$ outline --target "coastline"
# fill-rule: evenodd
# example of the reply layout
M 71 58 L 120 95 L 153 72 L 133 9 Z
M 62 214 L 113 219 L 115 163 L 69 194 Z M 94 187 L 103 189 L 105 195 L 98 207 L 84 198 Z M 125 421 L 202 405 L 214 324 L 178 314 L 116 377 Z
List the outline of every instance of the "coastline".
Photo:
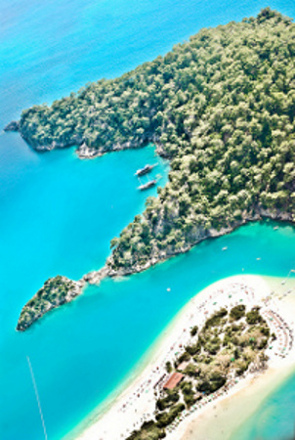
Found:
M 281 278 L 264 277 L 248 275 L 240 275 L 221 280 L 209 286 L 200 292 L 191 300 L 184 307 L 170 323 L 156 342 L 146 354 L 144 358 L 116 391 L 105 402 L 93 411 L 93 416 L 89 418 L 66 438 L 74 438 L 78 440 L 107 439 L 114 440 L 124 438 L 138 425 L 138 414 L 143 415 L 140 419 L 140 424 L 145 418 L 145 414 L 151 413 L 151 407 L 154 402 L 152 388 L 148 390 L 151 376 L 157 377 L 157 369 L 164 366 L 167 350 L 181 335 L 193 307 L 208 298 L 216 288 L 225 287 L 232 283 L 242 282 L 255 287 L 260 293 L 260 299 L 267 289 L 269 295 L 274 289 L 273 299 L 276 303 L 280 300 L 280 313 L 284 315 L 284 319 L 290 320 L 295 309 L 295 299 L 289 295 L 282 298 L 282 293 L 292 282 L 292 289 L 295 289 L 295 279 L 290 279 L 283 286 Z M 242 407 L 243 420 L 250 416 L 270 392 L 281 384 L 294 369 L 295 365 L 295 352 L 294 346 L 285 359 L 271 357 L 268 369 L 261 374 L 250 373 L 216 401 L 209 402 L 196 412 L 191 414 L 171 433 L 167 432 L 167 439 L 176 440 L 213 440 L 220 435 L 219 422 L 217 437 L 214 437 L 214 428 L 212 437 L 208 437 L 208 426 L 212 421 L 212 417 L 219 417 L 220 423 L 228 428 L 223 438 L 229 439 L 233 432 L 241 423 L 240 411 Z M 255 405 L 251 405 L 248 412 L 244 409 L 246 399 L 252 399 L 255 395 Z M 137 399 L 133 409 L 134 396 L 138 396 L 138 390 L 146 389 L 144 398 Z M 235 425 L 229 423 L 237 412 L 239 413 L 239 423 Z M 195 422 L 198 427 L 198 435 L 193 435 Z M 129 409 L 121 411 L 124 406 L 130 402 Z M 111 425 L 113 420 L 117 420 L 115 426 Z M 206 432 L 206 437 L 201 436 Z
M 151 345 L 142 357 L 132 369 L 121 381 L 112 393 L 89 414 L 86 419 L 73 429 L 69 434 L 64 437 L 64 440 L 84 439 L 83 435 L 87 432 L 107 414 L 111 411 L 115 405 L 120 403 L 122 398 L 123 398 L 132 392 L 133 388 L 136 388 L 143 378 L 149 371 L 152 365 L 156 364 L 162 352 L 163 348 L 172 341 L 175 334 L 175 327 L 181 327 L 183 316 L 188 305 L 187 303 L 172 319 L 157 338 Z
M 240 387 L 227 396 L 216 405 L 212 405 L 205 411 L 196 418 L 188 421 L 180 433 L 179 440 L 220 440 L 221 432 L 223 440 L 233 440 L 237 429 L 251 417 L 267 397 L 283 384 L 295 371 L 295 354 L 294 347 L 291 356 L 284 361 L 270 366 L 266 371 L 255 377 L 248 377 Z M 262 277 L 271 290 L 277 291 L 280 299 L 286 289 L 293 289 L 293 296 L 288 296 L 283 299 L 285 312 L 292 314 L 295 309 L 295 279 L 290 279 L 283 285 L 284 278 L 264 276 Z M 212 423 L 213 420 L 219 423 Z
M 87 283 L 90 285 L 99 285 L 102 280 L 109 277 L 112 278 L 118 278 L 142 272 L 158 264 L 166 261 L 169 259 L 188 252 L 195 246 L 201 242 L 210 239 L 221 237 L 230 233 L 239 227 L 247 225 L 247 223 L 261 221 L 265 219 L 278 222 L 289 223 L 293 226 L 292 215 L 284 212 L 278 212 L 274 214 L 265 209 L 260 208 L 258 213 L 246 218 L 230 227 L 220 229 L 220 230 L 211 229 L 204 235 L 199 236 L 197 240 L 174 252 L 173 253 L 161 252 L 150 257 L 146 263 L 143 266 L 139 264 L 126 268 L 115 269 L 112 267 L 113 261 L 113 254 L 107 259 L 105 264 L 102 268 L 88 272 L 81 277 L 78 281 L 70 280 L 75 284 L 80 287 L 78 294 L 73 296 L 69 296 L 62 302 L 39 313 L 37 319 L 34 319 L 24 330 L 30 327 L 35 321 L 39 319 L 49 311 L 53 309 L 61 306 L 70 302 L 78 296 L 83 293 L 82 287 Z M 34 300 L 38 293 L 38 292 L 23 306 L 18 322 L 20 320 L 24 309 Z M 48 279 L 39 291 L 41 291 L 50 279 Z
M 206 234 L 201 234 L 196 240 L 179 249 L 169 253 L 162 251 L 157 254 L 151 256 L 144 265 L 136 264 L 137 265 L 124 268 L 115 269 L 112 267 L 113 261 L 113 254 L 111 254 L 106 261 L 105 265 L 101 269 L 90 271 L 82 276 L 81 280 L 85 281 L 90 284 L 99 285 L 104 278 L 111 277 L 111 278 L 122 277 L 142 272 L 160 263 L 162 263 L 174 257 L 187 253 L 197 245 L 204 241 L 222 237 L 231 233 L 240 227 L 245 226 L 249 223 L 265 221 L 270 221 L 277 222 L 284 225 L 289 223 L 293 228 L 294 222 L 290 213 L 278 211 L 275 213 L 263 208 L 257 208 L 257 212 L 252 215 L 248 215 L 238 222 L 230 226 L 224 227 L 219 230 L 215 229 L 209 229 Z
M 220 440 L 220 433 L 224 440 L 234 440 L 235 431 L 251 417 L 269 395 L 282 385 L 285 380 L 295 371 L 295 365 L 290 365 L 283 368 L 269 368 L 262 374 L 254 378 L 246 379 L 242 387 L 216 404 L 210 407 L 196 418 L 187 422 L 180 434 L 179 440 Z
M 106 279 L 98 289 L 94 288 L 60 311 L 52 312 L 25 333 L 16 332 L 15 327 L 21 308 L 42 286 L 46 279 L 59 273 L 77 280 L 90 270 L 102 267 L 109 252 L 109 240 L 117 235 L 128 222 L 131 214 L 140 214 L 144 202 L 135 201 L 137 192 L 124 191 L 122 176 L 133 176 L 132 160 L 126 159 L 127 167 L 118 159 L 119 167 L 114 166 L 120 153 L 78 163 L 74 145 L 65 151 L 56 150 L 50 154 L 35 153 L 16 132 L 2 135 L 1 153 L 3 209 L 2 222 L 2 295 L 1 310 L 3 317 L 1 329 L 2 362 L 1 369 L 2 418 L 5 422 L 0 430 L 4 438 L 40 440 L 42 428 L 33 388 L 24 354 L 30 354 L 40 396 L 44 419 L 52 440 L 62 438 L 96 408 L 110 392 L 116 398 L 145 368 L 141 359 L 151 355 L 164 330 L 196 291 L 192 280 L 201 280 L 202 287 L 228 274 L 227 270 L 237 273 L 242 268 L 268 273 L 285 274 L 295 245 L 294 233 L 284 233 L 288 226 L 282 223 L 275 234 L 265 222 L 244 228 L 220 240 L 208 240 L 188 253 L 135 277 L 129 277 L 122 282 Z M 18 117 L 21 110 L 43 102 L 50 104 L 100 77 L 114 78 L 140 64 L 167 52 L 173 45 L 184 41 L 201 28 L 242 20 L 244 16 L 254 17 L 265 4 L 246 1 L 241 4 L 216 2 L 211 14 L 206 2 L 188 5 L 184 2 L 159 3 L 154 1 L 135 4 L 128 8 L 118 2 L 83 2 L 79 0 L 68 6 L 66 2 L 57 10 L 53 1 L 40 4 L 20 2 L 16 10 L 3 2 L 3 24 L 4 28 L 2 50 L 4 57 L 2 81 L 2 124 Z M 124 373 L 121 364 L 115 375 L 100 366 L 100 356 L 104 357 L 106 345 L 112 346 L 116 340 L 108 328 L 124 328 L 123 322 L 130 319 L 136 307 L 130 311 L 125 293 L 130 293 L 130 304 L 139 303 L 136 290 L 144 291 L 145 285 L 151 294 L 147 299 L 156 298 L 152 304 L 155 311 L 164 303 L 158 298 L 170 298 L 170 312 L 157 315 L 158 331 L 151 331 L 152 324 L 144 326 L 146 339 L 140 338 L 141 326 L 130 325 L 131 338 L 125 330 L 124 353 L 133 353 L 124 359 Z M 288 1 L 275 3 L 277 9 L 290 16 L 295 17 L 295 2 Z M 133 152 L 139 166 L 149 162 L 141 150 Z M 108 238 L 104 220 L 113 217 Z M 189 284 L 184 284 L 193 266 L 197 269 Z M 118 181 L 126 199 L 113 189 Z M 132 328 L 138 328 L 138 338 L 132 343 Z M 205 266 L 207 270 L 206 283 L 200 277 Z M 172 285 L 172 294 L 165 295 L 167 285 Z M 112 352 L 103 365 L 112 364 Z M 250 264 L 240 264 L 239 254 L 246 257 L 242 259 Z M 227 245 L 229 250 L 220 254 L 221 247 Z M 175 275 L 176 289 L 169 278 Z M 261 262 L 255 262 L 256 256 L 261 256 Z M 106 308 L 113 320 L 105 313 Z
M 38 151 L 47 151 L 75 146 L 79 158 L 93 158 L 108 152 L 141 147 L 151 142 L 155 143 L 157 153 L 171 159 L 171 168 L 168 181 L 163 189 L 159 189 L 157 198 L 150 198 L 142 215 L 136 216 L 111 243 L 112 253 L 105 266 L 109 276 L 119 276 L 142 271 L 177 254 L 185 253 L 202 240 L 223 235 L 248 222 L 264 218 L 292 222 L 294 181 L 289 176 L 293 161 L 280 148 L 281 137 L 278 138 L 269 156 L 282 163 L 283 174 L 274 166 L 274 188 L 269 189 L 268 180 L 269 172 L 265 175 L 269 160 L 268 155 L 259 155 L 260 147 L 268 148 L 270 140 L 261 128 L 242 134 L 251 137 L 258 147 L 241 152 L 241 142 L 249 143 L 247 137 L 242 141 L 233 135 L 232 123 L 238 117 L 245 117 L 245 128 L 250 119 L 261 120 L 261 104 L 256 106 L 256 87 L 265 73 L 265 61 L 254 44 L 247 54 L 251 63 L 253 55 L 257 59 L 256 74 L 245 68 L 245 81 L 249 81 L 250 87 L 243 85 L 249 112 L 246 117 L 238 108 L 231 114 L 223 114 L 224 120 L 217 126 L 214 121 L 220 118 L 218 106 L 222 109 L 230 103 L 234 107 L 239 105 L 234 93 L 239 93 L 236 82 L 241 67 L 237 47 L 244 48 L 244 41 L 253 36 L 253 26 L 263 30 L 261 34 L 262 44 L 281 45 L 278 36 L 283 32 L 286 40 L 292 38 L 294 29 L 291 19 L 268 7 L 261 10 L 257 17 L 201 30 L 187 41 L 175 46 L 168 52 L 142 64 L 118 77 L 89 83 L 77 92 L 55 101 L 50 105 L 36 105 L 23 111 L 19 121 L 12 121 L 5 127 L 4 131 L 17 131 L 30 146 Z M 278 113 L 282 118 L 282 132 L 287 139 L 290 125 L 286 122 L 291 110 L 284 105 Z M 84 275 L 85 280 L 94 283 L 102 276 L 99 271 Z M 200 159 L 203 148 L 209 142 L 212 151 L 204 161 Z M 192 81 L 186 69 L 199 72 L 198 81 Z M 225 44 L 229 61 L 225 63 L 219 58 Z M 212 66 L 212 75 L 208 76 L 203 68 L 204 62 Z M 293 62 L 291 50 L 281 63 Z M 276 130 L 278 124 L 271 120 L 267 131 Z M 204 32 L 210 49 L 203 53 Z M 186 52 L 194 54 L 190 61 L 182 62 Z M 205 167 L 216 174 L 207 178 L 203 170 Z M 154 91 L 149 90 L 151 78 L 157 85 Z M 201 100 L 202 104 L 197 103 L 200 89 L 204 95 Z M 142 189 L 155 185 L 155 181 L 143 185 Z M 203 120 L 208 121 L 208 127 L 203 131 Z M 263 117 L 257 127 L 265 127 Z M 197 132 L 201 143 L 193 141 Z M 271 68 L 274 59 L 266 57 Z M 192 111 L 197 113 L 197 118 L 188 116 Z M 221 178 L 225 187 L 216 184 Z M 214 96 L 210 90 L 220 90 Z M 267 112 L 269 107 L 261 100 Z M 220 138 L 221 127 L 225 128 Z M 245 152 L 246 157 L 239 163 Z M 220 159 L 226 154 L 227 160 Z M 278 105 L 274 99 L 274 109 Z M 170 73 L 166 72 L 168 64 Z M 235 92 L 228 94 L 229 89 Z
M 82 276 L 79 280 L 76 281 L 68 279 L 78 287 L 77 294 L 66 297 L 65 300 L 53 306 L 44 309 L 41 313 L 37 313 L 37 318 L 32 320 L 22 331 L 24 331 L 30 327 L 33 323 L 44 316 L 48 311 L 66 304 L 70 302 L 83 293 L 83 288 L 87 282 L 90 285 L 99 285 L 102 280 L 109 277 L 112 278 L 118 278 L 142 272 L 160 263 L 162 263 L 176 256 L 187 253 L 198 244 L 206 240 L 217 238 L 229 234 L 238 228 L 246 225 L 250 222 L 255 222 L 265 220 L 287 223 L 290 223 L 293 227 L 292 215 L 284 212 L 278 212 L 274 214 L 264 209 L 260 209 L 259 212 L 249 217 L 244 218 L 242 221 L 230 227 L 219 229 L 221 230 L 210 229 L 206 235 L 200 237 L 195 241 L 184 247 L 172 253 L 162 253 L 164 252 L 151 256 L 144 266 L 137 264 L 137 265 L 122 269 L 115 269 L 112 267 L 113 261 L 113 254 L 107 259 L 105 264 L 102 268 L 88 272 Z M 48 279 L 34 296 L 23 306 L 18 322 L 21 320 L 23 312 L 45 286 L 50 279 Z M 17 325 L 17 330 L 19 330 L 19 325 Z M 32 310 L 35 314 L 36 310 Z

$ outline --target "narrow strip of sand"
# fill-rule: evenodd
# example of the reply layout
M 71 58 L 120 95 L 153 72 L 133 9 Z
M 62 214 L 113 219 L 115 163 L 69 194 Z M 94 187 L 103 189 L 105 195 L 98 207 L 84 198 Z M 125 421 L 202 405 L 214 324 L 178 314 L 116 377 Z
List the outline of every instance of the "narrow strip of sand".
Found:
M 267 319 L 269 313 L 275 312 L 286 324 L 286 328 L 294 328 L 295 304 L 294 294 L 295 288 L 295 282 L 289 278 L 285 282 L 280 279 L 276 279 L 245 275 L 228 278 L 215 283 L 196 295 L 182 310 L 173 322 L 167 329 L 157 345 L 152 358 L 146 367 L 125 391 L 110 402 L 109 409 L 95 419 L 92 424 L 76 437 L 80 440 L 120 440 L 126 438 L 134 429 L 138 429 L 144 421 L 152 418 L 155 407 L 155 399 L 154 395 L 155 387 L 167 374 L 165 367 L 167 360 L 173 361 L 178 352 L 186 345 L 189 339 L 189 329 L 191 325 L 202 325 L 209 315 L 221 307 L 228 305 L 234 305 L 240 302 L 251 305 L 261 305 Z M 267 371 L 261 374 L 253 374 L 247 373 L 245 377 L 233 384 L 228 391 L 220 393 L 201 405 L 197 405 L 190 411 L 186 411 L 179 422 L 172 429 L 167 431 L 167 440 L 209 440 L 220 439 L 220 433 L 223 429 L 222 439 L 227 439 L 237 426 L 232 421 L 239 413 L 238 424 L 244 421 L 259 405 L 265 396 L 281 382 L 290 372 L 295 365 L 295 356 L 294 345 L 288 343 L 287 352 L 281 345 L 287 345 L 283 341 L 285 337 L 282 333 L 272 349 L 267 351 L 269 358 L 269 367 Z M 245 403 L 251 399 L 249 411 L 245 410 Z M 242 407 L 243 421 L 240 416 Z

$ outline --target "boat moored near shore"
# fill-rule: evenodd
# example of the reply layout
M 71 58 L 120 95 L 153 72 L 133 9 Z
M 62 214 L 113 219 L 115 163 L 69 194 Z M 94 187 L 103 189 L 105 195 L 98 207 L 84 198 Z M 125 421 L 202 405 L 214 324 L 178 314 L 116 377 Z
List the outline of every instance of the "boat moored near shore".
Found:
M 137 170 L 135 174 L 135 176 L 142 176 L 150 172 L 156 165 L 157 164 L 151 165 L 148 164 L 146 165 L 142 168 Z
M 150 188 L 154 186 L 157 182 L 157 180 L 153 179 L 155 180 L 148 181 L 147 183 L 143 184 L 142 184 L 137 188 L 142 191 Z

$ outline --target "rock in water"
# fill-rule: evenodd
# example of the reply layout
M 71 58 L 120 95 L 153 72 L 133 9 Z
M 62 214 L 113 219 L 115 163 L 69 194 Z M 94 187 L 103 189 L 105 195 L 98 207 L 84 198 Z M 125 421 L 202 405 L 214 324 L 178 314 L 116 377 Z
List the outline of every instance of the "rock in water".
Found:
M 47 280 L 44 285 L 23 308 L 20 315 L 16 329 L 19 331 L 24 331 L 27 329 L 36 321 L 49 311 L 73 300 L 76 296 L 80 295 L 85 284 L 85 281 L 73 281 L 63 276 L 57 276 Z
M 5 126 L 4 131 L 8 132 L 11 131 L 18 131 L 19 129 L 19 122 L 17 121 L 13 121 L 11 122 Z

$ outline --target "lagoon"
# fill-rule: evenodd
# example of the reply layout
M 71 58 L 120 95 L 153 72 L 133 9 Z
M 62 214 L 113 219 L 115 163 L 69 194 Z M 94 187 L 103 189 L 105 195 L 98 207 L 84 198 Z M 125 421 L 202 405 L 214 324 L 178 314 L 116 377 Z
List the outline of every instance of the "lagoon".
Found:
M 167 164 L 154 156 L 153 147 L 107 155 L 92 161 L 79 161 L 73 150 L 55 151 L 48 154 L 36 154 L 15 134 L 0 134 L 0 320 L 1 324 L 0 345 L 0 438 L 6 440 L 39 440 L 43 433 L 26 357 L 30 356 L 38 386 L 49 440 L 61 439 L 80 423 L 126 378 L 185 303 L 201 289 L 220 278 L 241 273 L 254 273 L 284 277 L 295 264 L 295 230 L 286 224 L 274 231 L 272 222 L 248 225 L 225 237 L 201 244 L 190 252 L 140 274 L 119 281 L 105 280 L 100 287 L 91 287 L 76 301 L 48 315 L 24 334 L 16 333 L 15 326 L 21 308 L 49 276 L 60 274 L 77 279 L 84 273 L 101 267 L 109 254 L 109 243 L 136 214 L 142 212 L 146 195 L 156 195 L 156 188 L 147 193 L 140 193 L 136 190 L 137 182 L 133 175 L 135 170 L 148 162 L 159 161 L 160 165 L 155 172 L 164 175 L 159 185 L 164 185 L 167 174 Z M 166 0 L 162 2 L 123 0 L 100 1 L 64 0 L 58 3 L 48 0 L 43 2 L 18 0 L 11 2 L 0 0 L 1 41 L 0 50 L 1 68 L 0 109 L 1 128 L 28 106 L 45 101 L 49 102 L 103 76 L 114 77 L 170 49 L 172 45 L 187 38 L 204 26 L 213 26 L 257 14 L 260 8 L 267 6 L 263 1 L 224 2 L 220 0 L 212 2 Z M 270 6 L 295 17 L 294 1 L 268 1 Z M 294 404 L 294 378 L 282 392 Z M 267 422 L 278 429 L 282 419 L 269 418 Z M 292 420 L 284 419 L 285 433 L 292 428 Z M 227 252 L 220 252 L 223 246 L 228 246 Z

